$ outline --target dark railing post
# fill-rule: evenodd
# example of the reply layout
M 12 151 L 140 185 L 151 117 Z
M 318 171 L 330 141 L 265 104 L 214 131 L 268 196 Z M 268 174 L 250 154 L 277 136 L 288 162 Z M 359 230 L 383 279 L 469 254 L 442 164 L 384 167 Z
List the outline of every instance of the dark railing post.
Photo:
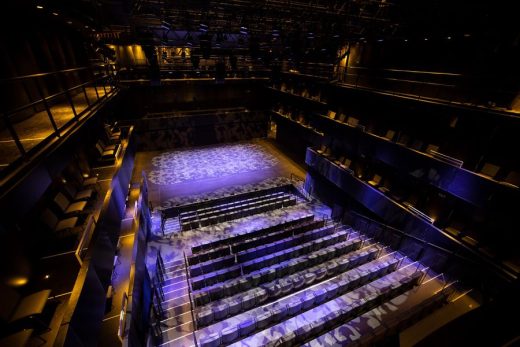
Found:
M 61 77 L 63 84 L 65 88 L 65 94 L 70 104 L 75 118 L 78 119 L 78 115 L 75 108 L 70 92 L 66 79 L 62 74 Z
M 2 117 L 6 126 L 10 133 L 10 134 L 14 141 L 22 156 L 24 156 L 26 152 L 14 128 L 11 123 L 7 114 L 3 114 Z
M 44 105 L 45 109 L 50 121 L 53 128 L 54 128 L 55 132 L 58 137 L 60 136 L 59 131 L 55 122 L 53 118 L 52 113 L 50 109 L 45 96 L 44 95 L 38 79 L 36 79 L 35 84 L 37 88 L 39 94 Z

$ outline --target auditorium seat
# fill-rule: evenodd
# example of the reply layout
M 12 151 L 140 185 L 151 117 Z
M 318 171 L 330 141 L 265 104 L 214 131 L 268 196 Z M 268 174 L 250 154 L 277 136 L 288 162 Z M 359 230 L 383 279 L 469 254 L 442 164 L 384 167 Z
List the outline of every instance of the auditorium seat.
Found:
M 44 223 L 56 236 L 60 237 L 64 237 L 74 235 L 79 235 L 82 230 L 78 223 L 79 220 L 78 217 L 69 217 L 61 220 L 47 207 L 42 214 L 41 219 Z
M 234 325 L 226 327 L 222 330 L 221 335 L 221 340 L 223 344 L 228 344 L 232 342 L 237 339 L 238 339 L 239 335 L 239 327 Z
M 66 182 L 63 186 L 63 193 L 66 195 L 69 200 L 75 202 L 81 200 L 89 200 L 94 198 L 96 193 L 96 192 L 93 188 L 89 188 L 80 190 L 71 183 L 70 182 Z
M 484 164 L 480 170 L 477 173 L 486 177 L 493 179 L 495 178 L 500 169 L 500 167 L 496 165 L 489 163 L 484 163 Z
M 208 325 L 213 322 L 214 317 L 213 315 L 213 311 L 209 310 L 202 310 L 204 311 L 200 311 L 196 314 L 197 324 L 199 326 L 204 326 Z
M 258 329 L 263 329 L 268 326 L 271 322 L 272 318 L 272 314 L 270 311 L 266 311 L 261 314 L 259 314 L 256 318 L 256 325 Z
M 394 130 L 390 129 L 388 130 L 387 131 L 384 137 L 384 138 L 390 141 L 393 141 L 395 137 L 396 133 Z
M 367 182 L 372 186 L 375 187 L 379 186 L 380 183 L 382 178 L 380 175 L 376 174 L 375 174 L 372 179 Z
M 253 332 L 256 328 L 256 323 L 255 319 L 248 319 L 243 322 L 239 324 L 239 335 L 242 337 L 246 336 Z
M 63 193 L 59 192 L 53 199 L 54 202 L 59 208 L 64 215 L 71 215 L 80 213 L 85 211 L 86 206 L 88 201 L 80 201 L 74 202 L 69 200 Z
M 520 173 L 516 171 L 510 171 L 502 183 L 504 183 L 516 188 L 519 188 L 520 186 Z
M 0 320 L 2 324 L 11 324 L 25 320 L 31 320 L 32 318 L 36 318 L 42 314 L 47 303 L 51 290 L 42 290 L 23 297 L 13 289 L 3 284 L 0 287 L 0 296 L 3 302 L 0 309 Z
M 359 124 L 359 119 L 355 118 L 356 117 L 349 116 L 347 119 L 346 124 L 347 124 L 352 127 L 357 127 Z
M 216 333 L 209 335 L 204 337 L 200 342 L 200 347 L 216 347 L 220 346 L 221 342 L 221 339 L 220 334 Z

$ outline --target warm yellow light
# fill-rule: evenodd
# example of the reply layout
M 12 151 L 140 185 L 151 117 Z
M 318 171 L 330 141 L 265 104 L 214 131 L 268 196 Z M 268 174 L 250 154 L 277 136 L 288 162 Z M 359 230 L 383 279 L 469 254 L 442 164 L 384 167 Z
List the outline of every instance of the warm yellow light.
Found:
M 24 277 L 13 277 L 7 281 L 8 285 L 17 287 L 22 286 L 28 283 L 28 278 Z

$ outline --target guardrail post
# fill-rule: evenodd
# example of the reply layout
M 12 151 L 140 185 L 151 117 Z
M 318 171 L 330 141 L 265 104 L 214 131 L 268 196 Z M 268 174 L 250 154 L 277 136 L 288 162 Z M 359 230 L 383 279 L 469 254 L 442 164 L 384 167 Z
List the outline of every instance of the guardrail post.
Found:
M 59 130 L 53 118 L 52 113 L 50 109 L 45 96 L 44 95 L 39 82 L 39 79 L 36 79 L 35 84 L 37 88 L 39 94 L 41 98 L 50 121 L 52 126 L 53 127 L 56 134 L 56 136 L 60 137 Z
M 25 156 L 26 152 L 16 132 L 16 131 L 12 125 L 7 114 L 2 114 L 2 117 L 7 128 L 16 145 L 19 150 L 21 154 L 21 156 Z

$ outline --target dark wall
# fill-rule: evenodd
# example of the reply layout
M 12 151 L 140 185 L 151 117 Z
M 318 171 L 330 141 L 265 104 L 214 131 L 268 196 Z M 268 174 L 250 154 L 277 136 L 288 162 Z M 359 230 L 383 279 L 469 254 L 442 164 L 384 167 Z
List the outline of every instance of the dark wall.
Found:
M 184 110 L 199 110 L 217 108 L 224 108 L 242 106 L 252 110 L 267 108 L 269 103 L 264 86 L 265 81 L 253 81 L 249 80 L 239 81 L 226 81 L 222 84 L 218 84 L 211 80 L 186 80 L 158 86 L 143 86 L 129 85 L 124 92 L 122 105 L 118 113 L 119 119 L 138 119 L 150 113 L 179 111 Z

